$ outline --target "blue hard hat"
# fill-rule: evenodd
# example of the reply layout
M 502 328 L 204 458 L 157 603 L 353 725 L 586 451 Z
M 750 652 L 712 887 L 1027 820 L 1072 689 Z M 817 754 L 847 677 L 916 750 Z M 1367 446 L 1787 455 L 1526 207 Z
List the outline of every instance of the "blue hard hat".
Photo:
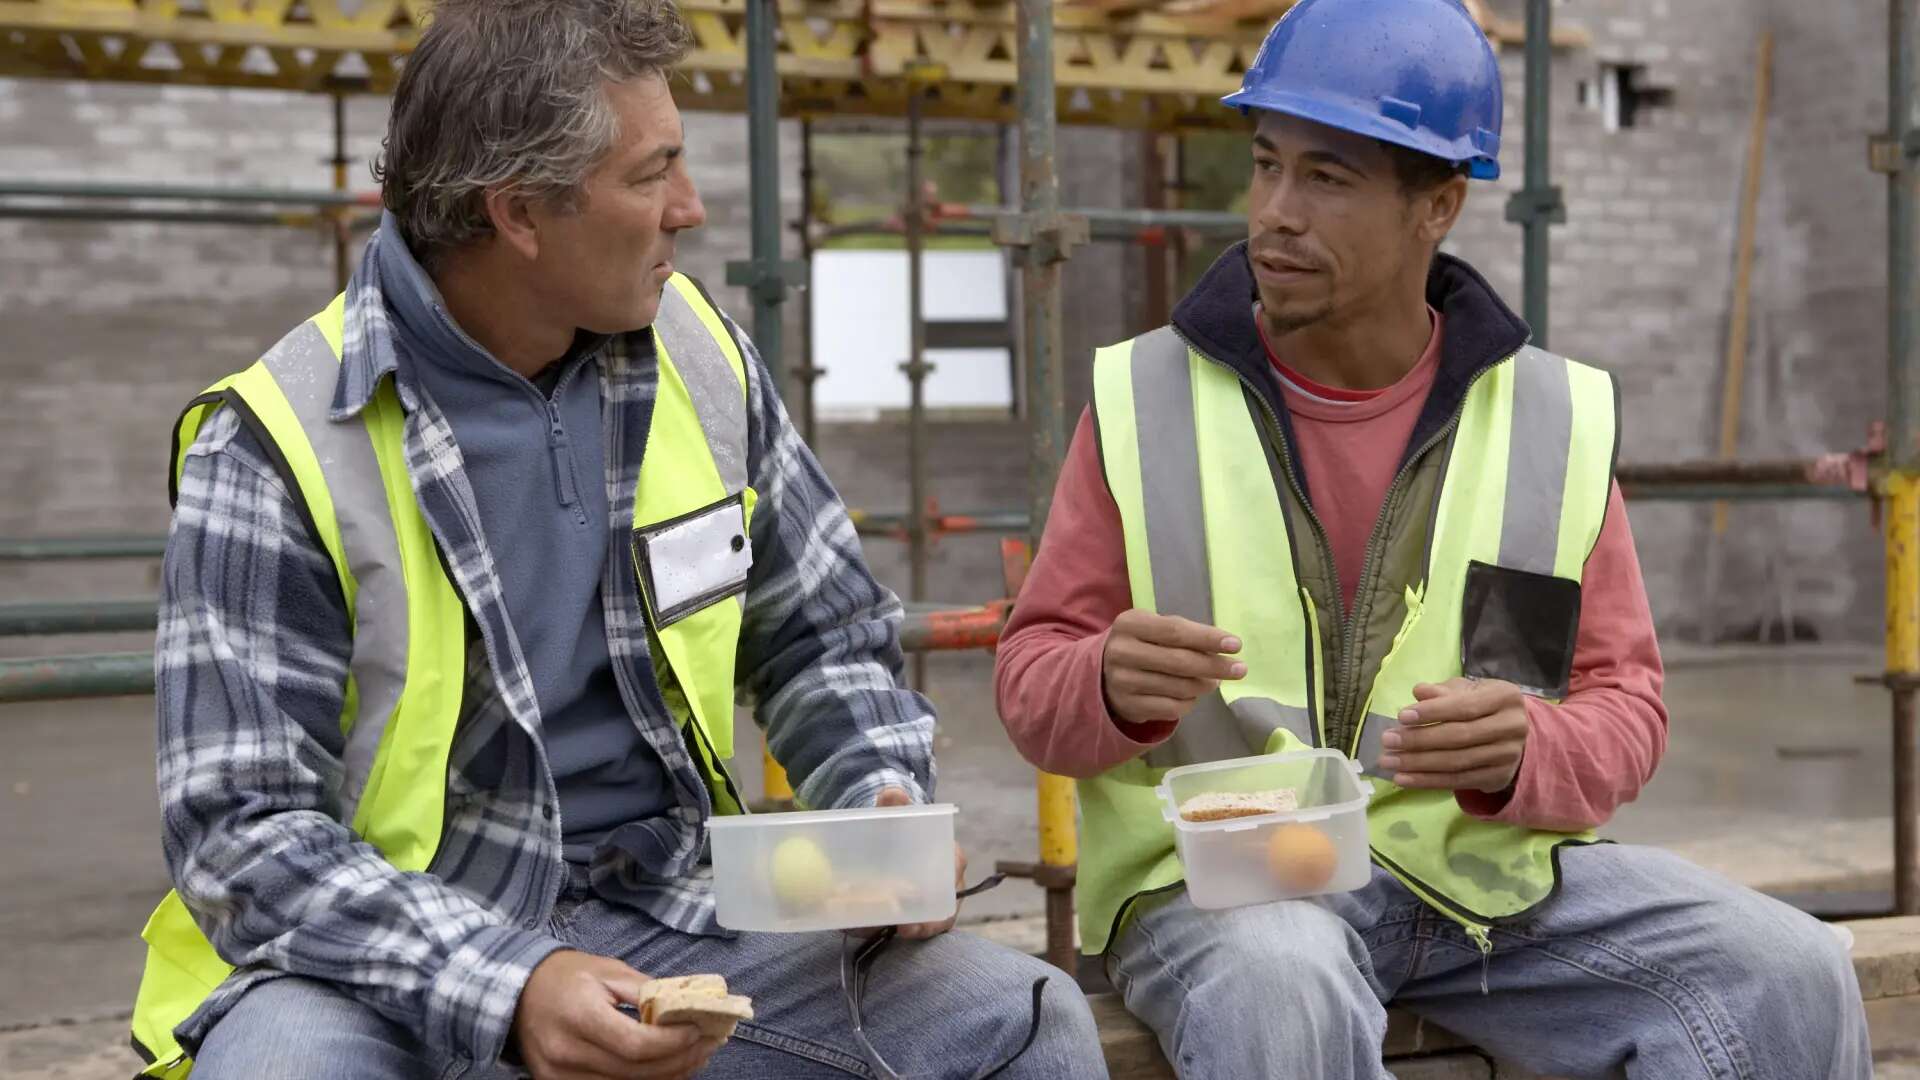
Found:
M 1270 31 L 1244 77 L 1242 88 L 1222 101 L 1245 112 L 1257 109 L 1279 112 L 1375 138 L 1470 167 L 1472 178 L 1497 179 L 1504 92 L 1496 54 L 1483 32 L 1457 0 L 1300 0 Z

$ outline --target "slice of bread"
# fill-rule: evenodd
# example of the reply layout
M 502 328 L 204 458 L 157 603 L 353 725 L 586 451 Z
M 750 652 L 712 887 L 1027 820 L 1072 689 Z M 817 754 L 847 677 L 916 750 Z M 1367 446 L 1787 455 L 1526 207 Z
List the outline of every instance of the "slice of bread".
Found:
M 643 1010 L 648 1002 L 658 994 L 673 991 L 689 991 L 700 994 L 714 996 L 727 995 L 729 991 L 724 977 L 717 974 L 698 974 L 685 976 L 654 978 L 643 985 L 634 1004 Z
M 730 1037 L 739 1021 L 752 1019 L 754 1015 L 750 998 L 729 994 L 724 978 L 716 974 L 696 975 L 653 979 L 643 986 L 635 1003 L 640 1021 L 659 1025 L 689 1024 L 698 1028 L 709 1037 L 724 1040 Z
M 753 1020 L 754 1014 L 750 999 L 736 995 L 705 995 L 689 991 L 667 991 L 655 996 L 643 1012 L 643 1021 L 657 1025 L 690 1024 L 700 1029 L 705 1036 L 723 1040 L 731 1037 L 739 1020 Z
M 1211 792 L 1195 795 L 1184 802 L 1178 811 L 1184 820 L 1192 822 L 1208 822 L 1296 810 L 1298 801 L 1297 792 L 1290 787 L 1263 792 L 1245 793 Z

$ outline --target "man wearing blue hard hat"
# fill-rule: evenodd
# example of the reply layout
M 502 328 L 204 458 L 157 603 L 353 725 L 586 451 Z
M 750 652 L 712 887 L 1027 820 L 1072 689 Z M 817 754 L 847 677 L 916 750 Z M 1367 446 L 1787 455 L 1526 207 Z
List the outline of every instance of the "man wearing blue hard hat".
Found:
M 1184 1077 L 1378 1078 L 1390 1001 L 1522 1066 L 1556 1077 L 1851 1079 L 1872 1074 L 1859 985 L 1840 937 L 1810 917 L 1659 851 L 1599 843 L 1593 832 L 1646 784 L 1667 744 L 1661 663 L 1632 537 L 1612 475 L 1619 431 L 1616 387 L 1608 373 L 1528 346 L 1529 329 L 1466 262 L 1438 253 L 1476 180 L 1497 178 L 1503 94 L 1495 52 L 1457 0 L 1303 0 L 1274 27 L 1230 104 L 1253 120 L 1248 241 L 1223 254 L 1164 327 L 1096 355 L 1093 403 L 1067 453 L 1042 548 L 1000 644 L 995 684 L 1003 722 L 1030 761 L 1079 780 L 1083 840 L 1077 887 L 1081 939 Z M 1319 749 L 1338 753 L 1181 774 L 1162 788 L 1174 768 Z M 1340 807 L 1349 767 L 1368 791 Z

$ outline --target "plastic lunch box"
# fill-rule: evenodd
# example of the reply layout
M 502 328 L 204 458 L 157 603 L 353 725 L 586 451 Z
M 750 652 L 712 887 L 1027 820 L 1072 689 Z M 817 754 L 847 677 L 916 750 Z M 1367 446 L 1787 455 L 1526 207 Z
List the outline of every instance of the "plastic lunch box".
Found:
M 1174 828 L 1177 853 L 1185 872 L 1188 896 L 1197 908 L 1220 909 L 1362 888 L 1371 878 L 1366 812 L 1371 792 L 1361 778 L 1358 764 L 1337 751 L 1323 749 L 1218 761 L 1169 769 L 1157 790 L 1163 805 L 1163 816 Z M 1195 795 L 1212 792 L 1245 794 L 1292 788 L 1298 797 L 1296 810 L 1208 822 L 1189 822 L 1180 816 L 1179 807 Z
M 944 920 L 957 912 L 954 846 L 956 806 L 938 805 L 718 817 L 709 822 L 718 923 L 733 930 L 797 932 L 873 927 Z

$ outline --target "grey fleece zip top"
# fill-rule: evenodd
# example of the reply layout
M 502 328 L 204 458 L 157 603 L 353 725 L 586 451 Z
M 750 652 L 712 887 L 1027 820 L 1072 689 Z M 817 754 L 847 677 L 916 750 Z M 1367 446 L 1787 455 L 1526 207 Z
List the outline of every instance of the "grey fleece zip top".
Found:
M 599 354 L 606 340 L 582 334 L 567 353 L 532 382 L 501 364 L 455 325 L 431 279 L 390 226 L 382 229 L 379 264 L 381 284 L 394 320 L 401 358 L 448 418 L 471 482 L 487 544 L 495 554 L 508 617 L 527 661 L 542 716 L 544 740 L 558 793 L 566 858 L 587 865 L 602 840 L 616 827 L 664 813 L 674 803 L 662 765 L 621 700 L 607 643 L 601 585 L 610 548 Z

